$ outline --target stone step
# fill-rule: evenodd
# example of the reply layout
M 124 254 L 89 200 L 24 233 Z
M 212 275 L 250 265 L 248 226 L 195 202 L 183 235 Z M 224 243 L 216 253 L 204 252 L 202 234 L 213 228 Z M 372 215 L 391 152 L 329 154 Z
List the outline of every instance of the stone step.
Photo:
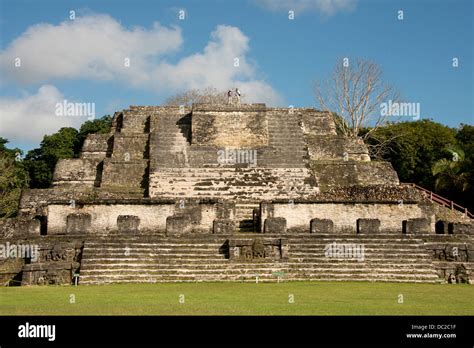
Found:
M 126 279 L 105 280 L 101 279 L 92 279 L 81 281 L 80 284 L 91 285 L 97 285 L 117 283 L 158 283 L 156 282 L 165 283 L 174 283 L 209 282 L 221 281 L 228 282 L 234 282 L 255 283 L 255 277 L 249 278 L 242 277 L 237 279 L 203 279 L 205 280 L 192 278 L 175 280 L 165 279 L 146 279 L 142 280 Z M 346 278 L 342 279 L 326 278 L 311 279 L 301 278 L 292 278 L 290 279 L 283 279 L 279 282 L 292 281 L 296 282 L 299 281 L 332 282 L 336 281 L 345 282 L 369 282 L 392 283 L 440 283 L 436 280 L 428 280 L 406 279 L 399 280 L 395 279 L 391 279 L 387 281 L 368 278 L 352 278 L 354 279 Z M 277 283 L 277 278 L 260 278 L 259 283 Z
M 322 262 L 310 263 L 278 262 L 256 262 L 252 263 L 246 262 L 238 262 L 226 260 L 217 260 L 217 262 L 207 263 L 198 263 L 185 260 L 179 260 L 182 262 L 155 262 L 158 260 L 136 260 L 130 259 L 128 260 L 116 259 L 112 262 L 101 262 L 97 261 L 92 263 L 86 264 L 87 267 L 81 267 L 81 269 L 89 271 L 94 270 L 102 270 L 111 271 L 114 269 L 162 269 L 211 270 L 234 269 L 249 269 L 270 267 L 285 267 L 289 270 L 331 270 L 352 269 L 358 271 L 380 269 L 415 270 L 419 271 L 424 270 L 431 269 L 431 263 L 421 263 L 417 262 L 411 265 L 396 263 L 382 263 L 378 261 L 350 262 L 346 260 L 338 262 L 329 261 L 326 263 Z M 177 261 L 175 260 L 165 260 L 168 261 Z
M 198 277 L 202 277 L 218 279 L 223 277 L 234 276 L 242 276 L 242 270 L 215 270 L 217 271 L 207 270 L 200 271 L 192 270 L 185 270 L 153 271 L 145 270 L 114 270 L 113 273 L 105 271 L 79 275 L 81 280 L 84 277 L 105 277 L 114 278 L 122 276 L 129 277 L 136 277 L 140 276 L 149 277 L 177 278 L 189 276 Z M 381 279 L 400 278 L 437 279 L 437 275 L 431 274 L 421 273 L 415 270 L 411 273 L 406 271 L 399 272 L 392 270 L 383 271 L 379 270 L 356 271 L 351 269 L 338 271 L 332 270 L 318 270 L 303 272 L 294 271 L 288 272 L 284 272 L 287 278 L 296 277 L 314 278 L 323 277 L 344 277 L 348 276 L 353 277 L 362 276 Z M 273 273 L 283 271 L 279 269 L 256 269 L 254 270 L 248 270 L 247 274 L 251 274 L 255 276 L 273 276 Z
M 279 179 L 282 175 L 289 178 L 296 177 L 296 178 L 303 177 L 309 177 L 310 173 L 306 170 L 301 168 L 295 168 L 290 171 L 283 169 L 279 169 L 260 167 L 246 167 L 238 168 L 227 166 L 221 166 L 223 167 L 209 168 L 183 168 L 179 169 L 171 168 L 167 168 L 157 172 L 170 176 L 178 174 L 181 176 L 190 177 L 196 177 L 197 175 L 208 178 L 214 177 L 219 178 L 227 175 L 230 177 L 240 176 L 250 178 L 254 178 L 257 176 L 272 176 Z
M 390 234 L 375 234 L 371 235 L 355 234 L 345 234 L 323 235 L 306 233 L 292 234 L 270 234 L 255 233 L 242 236 L 236 233 L 229 238 L 246 240 L 256 238 L 269 239 L 282 238 L 286 239 L 289 243 L 295 246 L 313 246 L 325 245 L 332 242 L 341 243 L 358 243 L 363 242 L 367 245 L 377 245 L 390 243 L 394 245 L 412 245 L 416 247 L 420 247 L 424 245 L 421 239 L 406 237 Z M 230 236 L 203 235 L 195 234 L 193 235 L 174 236 L 156 235 L 136 235 L 92 236 L 86 238 L 87 243 L 92 245 L 96 244 L 99 246 L 105 243 L 115 243 L 128 242 L 142 244 L 146 246 L 152 243 L 159 245 L 165 244 L 170 245 L 206 246 L 210 243 L 215 245 L 225 242 Z
M 184 255 L 201 255 L 206 253 L 208 254 L 217 252 L 218 249 L 222 248 L 222 245 L 207 249 L 179 248 L 139 248 L 132 245 L 119 245 L 111 247 L 91 247 L 87 245 L 86 251 L 91 254 L 96 253 L 109 254 L 113 253 L 118 254 L 125 252 L 124 250 L 137 255 L 144 254 L 155 254 L 178 253 Z M 429 253 L 422 251 L 405 249 L 401 251 L 391 250 L 387 247 L 386 249 L 368 250 L 364 250 L 365 256 L 370 257 L 380 256 L 389 257 L 406 257 L 411 256 L 411 258 L 428 257 Z M 321 249 L 310 251 L 304 251 L 304 252 L 293 249 L 290 243 L 290 248 L 291 256 L 296 258 L 305 257 L 325 257 L 325 252 Z
M 382 246 L 375 244 L 371 244 L 362 242 L 354 243 L 349 243 L 339 243 L 342 244 L 355 244 L 360 245 L 364 247 L 364 252 L 375 252 L 389 250 L 387 251 L 400 252 L 409 252 L 407 253 L 416 252 L 420 252 L 420 250 L 425 253 L 424 247 L 417 248 L 417 245 L 411 244 L 395 244 L 392 246 Z M 304 245 L 297 246 L 291 243 L 290 245 L 293 251 L 302 252 L 322 252 L 326 246 L 333 243 L 308 245 Z
M 101 253 L 97 250 L 95 251 L 85 250 L 84 255 L 85 261 L 92 260 L 105 259 L 114 260 L 127 258 L 131 260 L 139 258 L 143 260 L 154 259 L 160 259 L 201 260 L 216 260 L 224 258 L 225 251 L 219 252 L 194 254 L 169 252 L 165 253 L 153 253 L 149 252 L 145 253 L 137 253 L 132 250 L 127 254 L 122 248 L 113 252 L 105 252 Z M 364 262 L 392 262 L 401 258 L 418 262 L 418 263 L 427 262 L 431 263 L 432 259 L 429 257 L 422 255 L 385 254 L 379 253 L 380 254 L 364 255 Z M 295 255 L 290 250 L 290 254 L 289 258 L 290 262 L 306 263 L 311 262 L 334 262 L 336 263 L 348 260 L 354 260 L 350 262 L 355 262 L 364 263 L 357 260 L 357 257 L 349 258 L 333 258 L 327 257 L 322 254 L 318 255 L 311 255 L 305 254 L 305 256 Z
M 266 264 L 258 266 L 254 265 L 250 266 L 236 265 L 237 266 L 228 265 L 224 265 L 220 268 L 200 268 L 196 267 L 182 268 L 177 265 L 169 265 L 169 267 L 157 265 L 150 267 L 141 266 L 131 267 L 118 266 L 114 268 L 107 264 L 105 268 L 99 268 L 89 267 L 80 271 L 81 276 L 92 276 L 101 274 L 111 276 L 122 274 L 138 275 L 141 274 L 172 275 L 183 274 L 205 274 L 209 275 L 232 274 L 239 274 L 245 272 L 254 272 L 257 274 L 261 274 L 277 272 L 283 272 L 287 277 L 295 274 L 316 276 L 324 274 L 338 275 L 339 274 L 371 274 L 380 276 L 384 274 L 388 274 L 404 276 L 416 274 L 421 276 L 430 277 L 437 276 L 433 269 L 421 267 L 417 268 L 375 267 L 353 268 L 355 267 L 305 267 L 301 268 L 293 267 L 288 267 L 284 265 Z
M 80 279 L 80 284 L 95 284 L 118 283 L 132 283 L 175 282 L 215 281 L 240 281 L 255 282 L 257 274 L 241 274 L 239 275 L 229 275 L 195 276 L 191 275 L 187 276 L 179 275 L 174 276 L 172 275 L 160 276 L 138 275 L 106 277 L 104 276 L 86 276 Z M 281 281 L 306 281 L 310 280 L 327 281 L 361 281 L 368 282 L 372 281 L 404 283 L 405 282 L 426 283 L 428 282 L 435 283 L 439 282 L 436 276 L 429 277 L 421 275 L 409 275 L 405 276 L 399 275 L 389 275 L 385 274 L 380 277 L 374 275 L 357 277 L 350 274 L 344 275 L 314 275 L 309 278 L 296 275 L 293 277 L 286 277 L 281 279 Z M 259 275 L 259 282 L 269 281 L 270 282 L 278 282 L 277 277 L 270 275 L 267 276 Z
M 87 256 L 87 261 L 102 260 L 116 260 L 117 258 L 126 259 L 132 260 L 138 257 L 145 259 L 147 258 L 164 259 L 177 259 L 184 260 L 182 259 L 209 260 L 216 260 L 223 259 L 224 255 L 217 252 L 213 254 L 189 254 L 167 253 L 162 253 L 154 255 L 145 254 L 138 256 L 128 255 L 128 259 L 124 252 L 120 252 L 113 254 L 91 254 L 84 252 L 84 255 Z
M 109 247 L 111 248 L 118 247 L 132 247 L 135 249 L 147 251 L 145 250 L 173 250 L 179 248 L 180 250 L 184 249 L 195 250 L 213 250 L 221 245 L 220 243 L 184 243 L 171 243 L 166 241 L 160 242 L 147 242 L 143 243 L 137 242 L 129 243 L 129 245 L 125 245 L 127 240 L 121 241 L 116 241 L 112 240 L 112 241 L 97 242 L 87 241 L 87 246 L 89 249 L 94 247 L 99 250 L 103 250 Z

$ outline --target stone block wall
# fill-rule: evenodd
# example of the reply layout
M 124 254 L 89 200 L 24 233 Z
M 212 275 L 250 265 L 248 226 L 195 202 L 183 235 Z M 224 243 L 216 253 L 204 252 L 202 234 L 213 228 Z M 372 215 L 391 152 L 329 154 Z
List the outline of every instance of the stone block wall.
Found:
M 48 241 L 42 241 L 38 242 L 39 250 L 39 256 L 37 260 L 31 260 L 31 262 L 24 265 L 22 269 L 22 281 L 21 285 L 64 285 L 72 283 L 74 274 L 79 271 L 82 254 L 83 240 L 50 240 Z M 33 239 L 30 243 L 36 243 Z
M 286 219 L 283 217 L 268 217 L 264 219 L 264 230 L 263 228 L 264 233 L 284 234 L 287 230 L 287 226 Z
M 68 185 L 77 185 L 93 187 L 96 184 L 98 184 L 98 173 L 100 160 L 92 158 L 81 158 L 79 159 L 60 159 L 56 165 L 53 177 L 53 186 Z
M 192 144 L 197 145 L 214 146 L 222 148 L 228 147 L 241 148 L 252 148 L 268 146 L 268 124 L 265 105 L 246 105 L 240 110 L 236 110 L 235 107 L 195 105 L 193 109 L 192 118 Z
M 164 233 L 169 230 L 173 230 L 172 234 L 201 233 L 212 233 L 218 210 L 216 202 L 184 202 L 186 203 L 169 201 L 144 204 L 126 204 L 118 202 L 111 204 L 104 203 L 100 204 L 78 204 L 74 207 L 70 205 L 58 204 L 52 204 L 48 206 L 48 235 L 69 234 L 73 235 L 80 234 L 97 234 L 122 233 L 151 234 Z M 180 232 L 179 227 L 183 226 L 184 230 Z
M 90 195 L 90 188 L 77 185 L 73 190 L 66 186 L 58 186 L 48 189 L 29 189 L 23 190 L 20 199 L 20 215 L 29 217 L 40 216 L 47 216 L 47 207 L 50 202 L 60 200 L 67 202 L 78 199 L 82 197 L 86 197 Z
M 101 188 L 112 190 L 120 190 L 132 194 L 136 192 L 143 196 L 143 192 L 148 188 L 148 177 L 147 173 L 148 161 L 143 159 L 142 160 L 116 161 L 108 158 L 104 160 Z
M 27 236 L 36 236 L 40 234 L 41 225 L 39 219 L 23 218 L 12 218 L 8 219 L 0 219 L 0 238 L 9 238 L 20 235 Z
M 120 132 L 126 134 L 133 134 L 148 133 L 150 126 L 150 116 L 148 112 L 137 112 L 137 110 L 123 110 L 122 122 Z
M 139 230 L 140 220 L 138 216 L 132 215 L 119 215 L 117 218 L 117 224 L 118 232 L 121 233 L 125 233 L 130 234 L 137 233 Z
M 359 220 L 366 230 L 368 220 L 366 221 L 360 219 L 378 219 L 380 231 L 402 233 L 402 222 L 408 218 L 427 218 L 430 224 L 430 233 L 434 233 L 434 214 L 414 203 L 410 204 L 386 203 L 381 202 L 377 203 L 355 203 L 357 202 L 337 203 L 316 202 L 310 203 L 300 203 L 296 202 L 266 203 L 261 204 L 262 233 L 266 219 L 282 218 L 286 219 L 287 227 L 289 231 L 294 230 L 310 232 L 310 224 L 313 219 L 317 219 L 321 220 L 329 218 L 333 223 L 334 232 L 357 233 L 357 221 Z M 317 230 L 322 230 L 320 225 Z M 313 223 L 313 229 L 317 226 Z
M 48 206 L 48 235 L 63 234 L 67 234 L 67 223 L 68 217 L 74 214 L 86 214 L 90 216 L 90 227 L 87 232 L 89 234 L 105 234 L 118 232 L 120 221 L 119 216 L 127 215 L 136 216 L 139 220 L 139 230 L 141 233 L 152 232 L 163 232 L 166 228 L 166 217 L 174 214 L 174 202 L 167 204 L 148 205 L 128 204 L 95 204 L 73 207 L 69 205 L 54 204 Z
M 229 258 L 231 261 L 246 262 L 251 262 L 269 260 L 288 260 L 288 251 L 289 247 L 287 239 L 264 239 L 256 238 L 254 239 L 230 239 L 228 242 L 229 253 Z
M 313 161 L 309 164 L 313 174 L 323 191 L 332 187 L 355 185 L 367 186 L 390 185 L 398 185 L 399 181 L 396 173 L 389 162 L 362 162 L 348 161 L 344 162 L 326 161 Z
M 433 230 L 431 222 L 430 224 L 430 219 L 423 217 L 420 217 L 416 218 L 410 218 L 406 220 L 403 220 L 402 227 L 403 233 L 409 234 L 414 233 L 429 233 Z
M 380 220 L 376 218 L 360 218 L 356 220 L 357 229 L 357 233 L 359 233 L 366 234 L 364 233 L 372 234 L 376 234 L 380 232 Z
M 73 276 L 79 269 L 82 256 L 83 240 L 77 239 L 63 238 L 59 239 L 53 237 L 47 238 L 35 236 L 24 236 L 21 238 L 12 238 L 1 241 L 6 245 L 13 249 L 20 250 L 17 255 L 10 255 L 5 259 L 0 258 L 0 284 L 13 286 L 24 285 L 54 285 L 71 284 Z
M 149 135 L 147 134 L 142 134 L 118 133 L 114 135 L 112 159 L 116 161 L 130 161 L 146 159 L 148 158 L 147 144 Z
M 299 108 L 292 112 L 298 113 L 302 115 L 302 120 L 303 130 L 305 134 L 310 135 L 316 135 L 337 136 L 336 127 L 331 115 L 329 112 L 321 111 L 313 109 L 307 109 Z
M 329 219 L 324 219 L 312 218 L 310 222 L 310 233 L 320 233 L 324 234 L 329 233 L 333 233 L 334 231 L 334 224 L 333 220 Z
M 113 135 L 109 134 L 89 134 L 84 141 L 81 151 L 80 158 L 89 159 L 96 159 L 101 160 L 110 155 L 112 151 L 113 139 Z
M 72 213 L 67 215 L 66 220 L 66 234 L 85 234 L 89 232 L 91 225 L 91 216 L 89 213 L 85 213 L 81 212 L 82 213 Z
M 368 152 L 368 148 L 363 141 L 359 138 L 356 139 L 324 134 L 325 135 L 312 135 L 308 134 L 305 136 L 308 146 L 308 152 L 310 160 L 319 161 L 371 161 Z

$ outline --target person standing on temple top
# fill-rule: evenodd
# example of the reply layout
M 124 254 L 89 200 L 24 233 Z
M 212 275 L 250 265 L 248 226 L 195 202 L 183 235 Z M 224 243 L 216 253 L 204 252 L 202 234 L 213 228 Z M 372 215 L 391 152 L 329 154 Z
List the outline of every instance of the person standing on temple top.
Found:
M 233 103 L 232 102 L 232 91 L 229 89 L 227 93 L 228 103 L 229 104 Z
M 235 94 L 237 98 L 237 105 L 240 105 L 241 101 L 240 99 L 241 95 L 241 94 L 238 88 L 235 89 Z

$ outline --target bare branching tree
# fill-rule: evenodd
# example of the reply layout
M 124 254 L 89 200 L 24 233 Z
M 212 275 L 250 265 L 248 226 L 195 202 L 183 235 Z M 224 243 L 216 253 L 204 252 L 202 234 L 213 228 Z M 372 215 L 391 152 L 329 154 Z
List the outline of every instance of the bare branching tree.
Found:
M 382 79 L 382 69 L 376 64 L 370 61 L 364 60 L 358 60 L 353 63 L 346 60 L 340 60 L 336 65 L 330 78 L 325 81 L 317 81 L 315 84 L 315 96 L 319 108 L 323 110 L 332 112 L 336 126 L 341 134 L 348 137 L 356 137 L 360 136 L 365 140 L 378 128 L 387 122 L 387 116 L 382 115 L 380 108 L 381 104 L 390 100 L 397 102 L 399 98 L 398 93 L 389 85 L 384 83 Z M 369 131 L 361 135 L 361 128 L 370 127 Z
M 176 95 L 169 98 L 165 101 L 165 105 L 181 105 L 190 106 L 194 103 L 219 104 L 227 104 L 227 91 L 218 92 L 214 87 L 210 87 L 203 89 L 193 89 Z
M 380 161 L 384 160 L 386 156 L 396 152 L 397 138 L 401 138 L 405 134 L 391 135 L 387 137 L 379 136 L 376 132 L 372 132 L 367 140 L 366 146 L 367 145 L 370 157 L 374 160 Z

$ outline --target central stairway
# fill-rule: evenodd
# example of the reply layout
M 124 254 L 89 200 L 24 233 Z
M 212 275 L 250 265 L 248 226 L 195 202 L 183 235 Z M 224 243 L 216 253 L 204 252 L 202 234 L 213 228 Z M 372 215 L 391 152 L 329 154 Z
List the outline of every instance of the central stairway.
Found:
M 209 281 L 240 281 L 255 282 L 257 276 L 260 281 L 290 280 L 295 281 L 319 280 L 326 281 L 377 281 L 438 283 L 438 276 L 432 265 L 431 256 L 420 239 L 390 235 L 365 236 L 349 235 L 267 235 L 246 233 L 227 236 L 166 237 L 162 236 L 96 237 L 85 242 L 80 273 L 80 284 L 136 283 Z M 227 240 L 246 239 L 262 238 L 266 239 L 287 238 L 289 246 L 288 260 L 273 260 L 267 259 L 248 261 L 228 260 Z M 333 242 L 363 244 L 365 252 L 364 260 L 329 258 L 324 255 L 324 246 Z
M 173 198 L 178 197 L 233 197 L 241 201 L 283 198 L 293 197 L 295 198 L 313 195 L 319 191 L 318 187 L 314 186 L 310 183 L 311 174 L 307 168 L 264 168 L 260 167 L 252 168 L 215 167 L 213 168 L 163 168 L 159 171 L 150 174 L 150 196 L 155 197 Z
M 248 202 L 250 203 L 236 203 L 236 213 L 235 220 L 239 222 L 239 227 L 238 225 L 239 232 L 257 232 L 256 230 L 257 226 L 255 226 L 254 219 L 254 211 L 259 209 L 259 203 L 254 203 Z

